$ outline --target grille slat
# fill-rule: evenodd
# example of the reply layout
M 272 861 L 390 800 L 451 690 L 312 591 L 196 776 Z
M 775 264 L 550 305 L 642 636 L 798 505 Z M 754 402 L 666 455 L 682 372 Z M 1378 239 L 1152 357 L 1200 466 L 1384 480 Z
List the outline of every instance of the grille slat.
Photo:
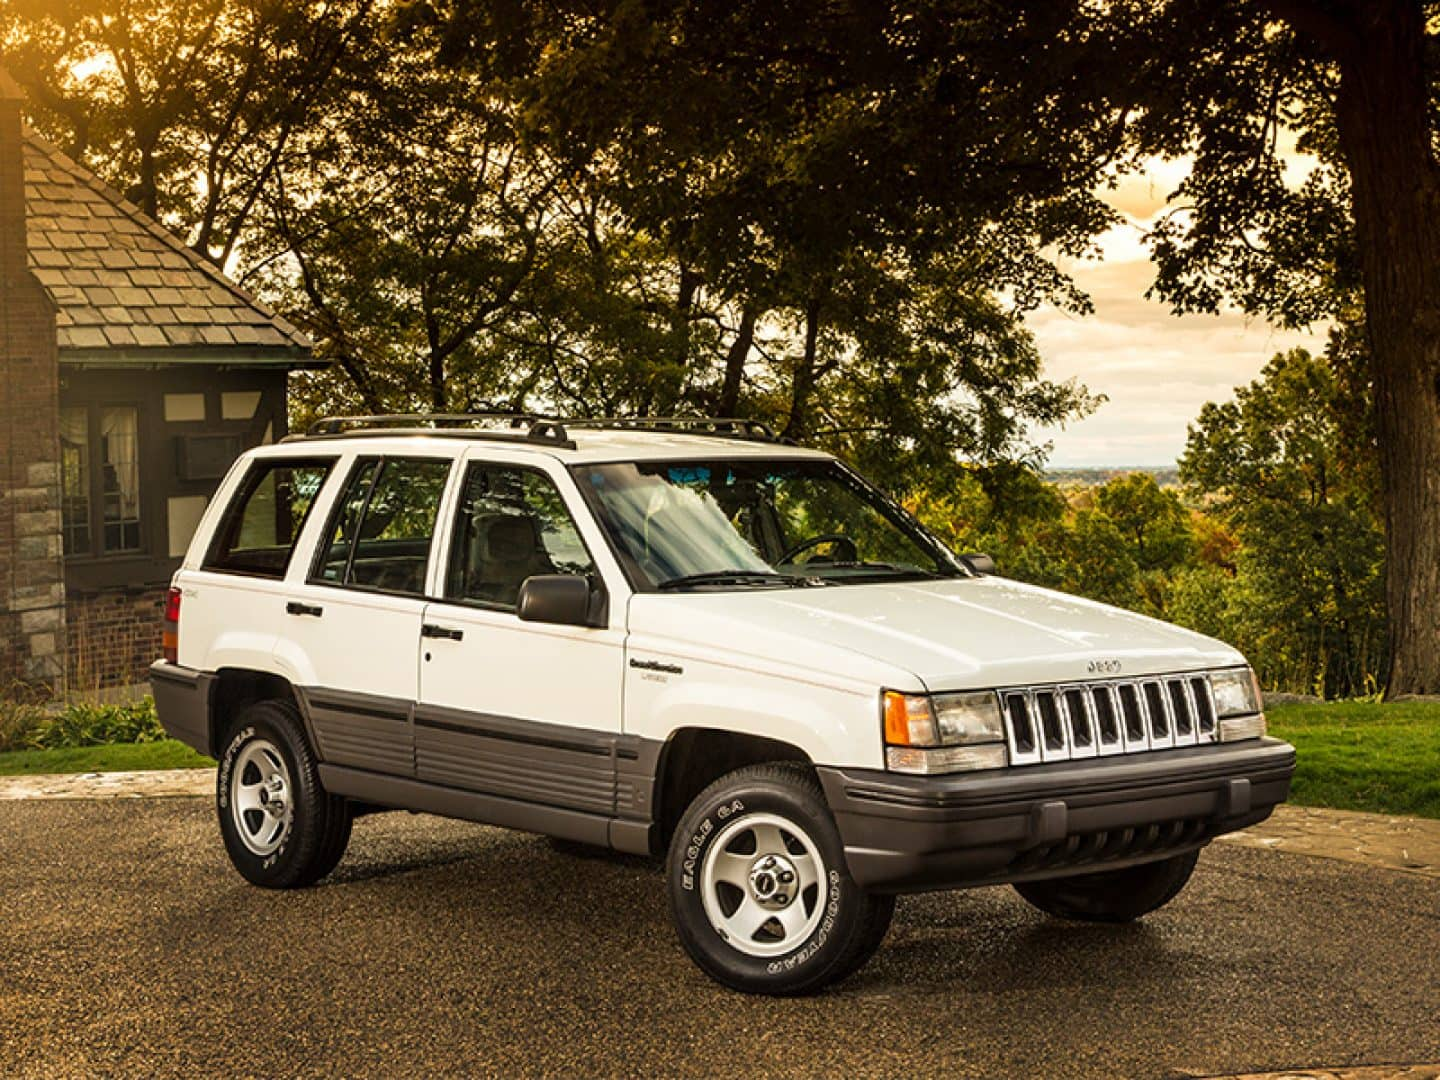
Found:
M 1176 675 L 1009 689 L 1000 691 L 1012 766 L 1212 743 L 1216 738 L 1215 710 L 1207 675 Z
M 1148 718 L 1148 726 L 1152 749 L 1173 746 L 1173 727 L 1169 712 L 1168 702 L 1161 683 L 1152 680 L 1142 683 L 1142 698 Z
M 1193 700 L 1185 678 L 1171 678 L 1166 681 L 1166 687 L 1169 694 L 1173 720 L 1175 745 L 1196 745 L 1198 735 L 1193 708 Z

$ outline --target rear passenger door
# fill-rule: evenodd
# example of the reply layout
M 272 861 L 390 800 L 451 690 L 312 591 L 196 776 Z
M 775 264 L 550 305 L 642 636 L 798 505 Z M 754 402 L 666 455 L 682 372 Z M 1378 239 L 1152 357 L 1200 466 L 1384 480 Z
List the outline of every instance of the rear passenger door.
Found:
M 448 456 L 363 456 L 354 460 L 309 565 L 293 573 L 285 597 L 286 625 L 277 644 L 277 655 L 304 696 L 321 758 L 331 764 L 402 776 L 414 775 L 412 711 L 418 687 L 418 648 L 438 512 L 452 465 Z
M 188 563 L 174 581 L 183 591 L 183 631 L 180 641 L 180 660 L 184 665 L 212 672 L 226 667 L 268 670 L 278 635 L 289 627 L 284 614 L 287 576 L 303 531 L 338 463 L 339 455 L 278 456 L 271 454 L 253 457 L 238 477 L 227 480 L 214 505 L 220 515 L 213 534 L 194 567 Z
M 599 534 L 582 525 L 578 495 L 567 473 L 476 451 L 469 456 L 448 517 L 449 542 L 440 598 L 428 606 L 421 664 L 421 690 L 415 718 L 417 777 L 424 781 L 573 810 L 613 815 L 617 808 L 616 757 L 620 742 L 623 647 L 623 605 L 612 603 L 606 627 L 562 626 L 521 621 L 516 613 L 517 592 L 526 577 L 545 574 L 580 574 L 605 589 L 596 562 Z

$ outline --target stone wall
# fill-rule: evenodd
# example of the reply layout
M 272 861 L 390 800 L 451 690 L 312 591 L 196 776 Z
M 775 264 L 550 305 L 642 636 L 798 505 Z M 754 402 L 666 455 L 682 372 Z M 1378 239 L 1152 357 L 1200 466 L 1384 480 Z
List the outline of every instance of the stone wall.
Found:
M 28 270 L 20 94 L 8 77 L 0 71 L 0 693 L 9 692 L 17 682 L 39 689 L 63 687 L 65 672 L 64 576 L 59 504 L 58 366 L 55 311 L 48 294 Z
M 151 586 L 71 595 L 67 604 L 68 644 L 68 681 L 72 693 L 86 694 L 95 691 L 138 684 L 148 679 L 148 665 L 161 657 L 164 608 L 167 588 Z

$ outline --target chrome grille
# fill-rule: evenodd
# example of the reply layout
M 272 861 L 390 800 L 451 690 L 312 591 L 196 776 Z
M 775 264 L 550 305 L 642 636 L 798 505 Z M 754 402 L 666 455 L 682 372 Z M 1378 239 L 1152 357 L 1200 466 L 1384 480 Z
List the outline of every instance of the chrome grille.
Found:
M 1216 740 L 1215 709 L 1209 681 L 1205 675 L 1172 675 L 1123 680 L 1002 689 L 1001 693 L 1011 763 L 1016 765 L 1079 759 L 1209 743 Z

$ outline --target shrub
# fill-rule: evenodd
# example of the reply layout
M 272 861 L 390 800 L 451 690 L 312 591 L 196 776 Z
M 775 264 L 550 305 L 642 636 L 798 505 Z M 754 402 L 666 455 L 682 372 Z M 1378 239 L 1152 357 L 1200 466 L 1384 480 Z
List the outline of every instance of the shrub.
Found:
M 38 733 L 47 723 L 45 712 L 40 706 L 0 699 L 0 752 L 31 748 Z
M 125 705 L 113 704 L 107 705 L 79 702 L 66 705 L 58 713 L 48 714 L 37 706 L 0 703 L 0 752 L 19 749 L 59 749 L 123 743 L 143 743 L 159 741 L 167 737 L 158 720 L 152 699 L 148 697 L 136 703 Z

